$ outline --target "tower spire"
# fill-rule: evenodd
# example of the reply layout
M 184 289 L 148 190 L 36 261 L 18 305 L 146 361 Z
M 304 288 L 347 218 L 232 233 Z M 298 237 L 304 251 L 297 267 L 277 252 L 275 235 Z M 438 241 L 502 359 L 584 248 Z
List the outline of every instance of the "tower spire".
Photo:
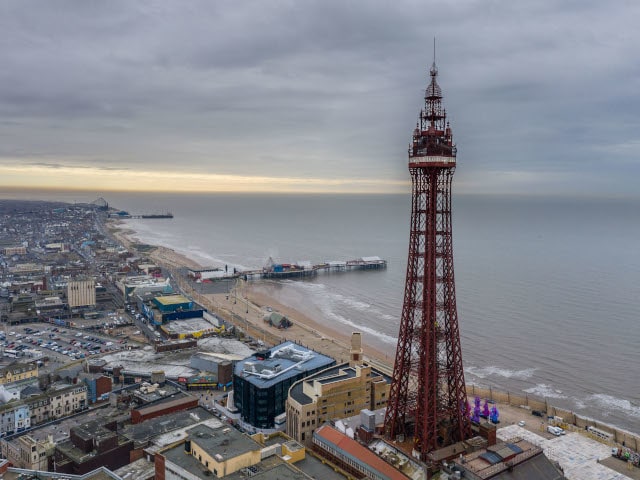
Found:
M 432 78 L 436 77 L 438 73 L 437 67 L 436 64 L 436 39 L 434 35 L 433 44 L 433 58 L 432 65 L 430 70 L 430 74 Z

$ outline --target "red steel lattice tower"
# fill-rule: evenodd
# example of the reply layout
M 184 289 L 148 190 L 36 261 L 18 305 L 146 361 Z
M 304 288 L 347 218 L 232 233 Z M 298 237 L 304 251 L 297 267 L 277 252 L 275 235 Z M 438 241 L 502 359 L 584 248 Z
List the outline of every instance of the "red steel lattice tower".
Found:
M 408 260 L 403 307 L 392 382 L 385 420 L 385 432 L 388 439 L 413 439 L 413 450 L 425 461 L 429 452 L 471 437 L 471 432 L 463 370 L 456 304 L 453 262 L 451 213 L 451 185 L 456 163 L 456 148 L 442 102 L 442 93 L 437 81 L 438 71 L 434 62 L 430 70 L 431 81 L 425 92 L 424 103 L 409 148 L 409 169 L 412 181 L 412 206 Z

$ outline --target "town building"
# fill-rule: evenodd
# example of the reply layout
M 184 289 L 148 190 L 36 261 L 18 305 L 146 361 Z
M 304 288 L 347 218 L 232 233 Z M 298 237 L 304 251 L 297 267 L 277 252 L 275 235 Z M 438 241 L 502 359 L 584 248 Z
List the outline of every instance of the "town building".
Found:
M 228 273 L 227 268 L 226 270 L 218 267 L 208 267 L 210 268 L 194 269 L 189 269 L 187 273 L 190 278 L 194 280 L 198 280 L 219 279 L 224 278 Z
M 87 406 L 87 386 L 83 384 L 79 384 L 69 388 L 64 388 L 54 392 L 49 396 L 50 400 L 49 406 L 50 408 L 50 417 L 59 418 L 84 410 Z
M 408 477 L 361 444 L 328 425 L 322 425 L 313 432 L 313 450 L 350 474 L 357 478 L 365 477 L 380 480 L 410 480 Z
M 256 429 L 284 429 L 284 412 L 289 389 L 294 383 L 303 378 L 335 365 L 335 360 L 331 358 L 289 341 L 264 351 L 259 352 L 248 358 L 235 364 L 233 379 L 233 400 L 235 407 L 239 410 L 242 421 Z
M 16 246 L 12 247 L 4 247 L 2 250 L 3 254 L 8 256 L 19 255 L 25 255 L 27 254 L 27 250 L 25 246 Z
M 36 362 L 31 362 L 27 363 L 16 363 L 0 369 L 0 385 L 3 385 L 18 381 L 27 380 L 38 377 L 38 368 Z
M 13 401 L 19 400 L 22 398 L 26 398 L 33 395 L 38 395 L 42 393 L 38 387 L 38 378 L 31 378 L 31 379 L 19 381 L 7 384 L 0 384 L 0 404 L 4 404 Z
M 363 410 L 375 410 L 385 407 L 389 393 L 390 379 L 363 361 L 360 333 L 353 333 L 351 341 L 350 363 L 334 366 L 307 377 L 293 384 L 289 391 L 286 406 L 286 422 L 287 434 L 292 438 L 308 446 L 312 445 L 312 432 L 324 423 L 357 415 Z
M 233 375 L 233 363 L 226 358 L 213 354 L 205 352 L 200 352 L 191 357 L 190 362 L 190 367 L 198 371 L 197 375 L 186 378 L 186 385 L 187 390 L 198 390 L 216 388 L 224 388 L 231 387 Z
M 132 424 L 142 423 L 146 420 L 172 413 L 190 409 L 198 406 L 198 398 L 186 395 L 167 401 L 161 401 L 150 405 L 135 409 L 131 411 L 131 420 Z
M 85 474 L 101 466 L 114 470 L 130 463 L 130 453 L 133 449 L 133 442 L 115 431 L 115 424 L 109 428 L 100 421 L 96 420 L 75 426 L 70 429 L 70 438 L 56 446 L 53 460 L 56 472 L 78 474 Z
M 36 424 L 61 418 L 84 410 L 87 406 L 87 386 L 83 384 L 53 387 L 43 394 L 0 406 L 0 437 L 22 431 Z
M 162 313 L 172 313 L 178 311 L 187 311 L 193 309 L 193 302 L 180 294 L 176 294 L 172 295 L 166 295 L 156 296 L 152 301 L 156 308 Z
M 199 425 L 188 430 L 188 437 L 184 442 L 155 454 L 156 478 L 183 478 L 188 479 L 199 478 L 192 473 L 206 471 L 219 479 L 244 468 L 252 467 L 260 462 L 262 446 L 250 437 L 242 434 L 235 429 L 228 427 L 212 428 L 205 425 Z
M 51 295 L 39 299 L 35 301 L 36 313 L 45 315 L 55 311 L 59 311 L 63 309 L 65 304 L 59 296 Z
M 344 477 L 314 457 L 307 457 L 305 448 L 280 432 L 268 436 L 259 433 L 249 437 L 226 425 L 214 426 L 204 423 L 187 429 L 183 438 L 178 442 L 174 439 L 164 447 L 152 452 L 156 466 L 155 479 L 174 479 L 205 480 L 212 477 L 239 480 L 251 477 L 255 479 L 303 480 L 311 478 L 321 478 L 329 480 L 345 479 Z
M 102 374 L 82 373 L 81 372 L 78 377 L 80 379 L 87 385 L 87 400 L 91 405 L 97 401 L 108 399 L 108 395 L 112 391 L 113 379 L 110 377 Z
M 47 470 L 49 458 L 53 455 L 55 444 L 50 436 L 44 441 L 35 439 L 29 435 L 23 435 L 14 442 L 7 442 L 6 454 L 8 459 L 14 467 L 33 470 Z
M 134 451 L 131 458 L 137 457 L 141 458 L 147 455 L 153 455 L 159 451 L 187 438 L 187 430 L 199 424 L 206 424 L 213 428 L 223 427 L 223 423 L 211 413 L 201 406 L 187 410 L 166 414 L 160 417 L 147 420 L 141 423 L 125 425 L 119 432 L 134 442 Z
M 69 307 L 72 308 L 90 306 L 96 306 L 96 286 L 95 281 L 92 277 L 87 279 L 69 280 L 67 287 L 67 298 Z
M 533 479 L 538 480 L 565 480 L 564 475 L 544 454 L 541 448 L 518 437 L 507 441 L 463 455 L 457 456 L 449 467 L 451 473 L 459 472 L 463 478 L 489 480 Z
M 146 293 L 171 294 L 173 291 L 168 278 L 158 278 L 147 275 L 143 275 L 141 276 L 135 276 L 125 277 L 117 281 L 116 285 L 122 294 L 125 302 L 129 302 L 136 295 L 143 295 Z

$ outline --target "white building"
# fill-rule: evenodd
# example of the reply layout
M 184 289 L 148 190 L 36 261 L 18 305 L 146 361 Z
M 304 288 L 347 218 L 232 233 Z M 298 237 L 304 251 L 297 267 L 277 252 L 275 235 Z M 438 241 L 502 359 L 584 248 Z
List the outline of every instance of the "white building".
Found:
M 96 306 L 96 296 L 95 279 L 85 279 L 83 280 L 77 280 L 69 281 L 67 287 L 67 295 L 69 307 L 74 308 L 84 306 Z

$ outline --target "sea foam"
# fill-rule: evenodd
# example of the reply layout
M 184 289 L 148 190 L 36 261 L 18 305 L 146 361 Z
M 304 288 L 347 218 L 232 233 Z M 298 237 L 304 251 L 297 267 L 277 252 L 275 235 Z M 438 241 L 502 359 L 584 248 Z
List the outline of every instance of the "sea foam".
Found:
M 540 397 L 547 398 L 552 398 L 563 399 L 568 397 L 563 394 L 561 390 L 555 389 L 549 385 L 545 384 L 538 384 L 535 386 L 524 390 L 524 392 L 533 394 Z
M 482 379 L 492 376 L 497 376 L 505 378 L 521 379 L 524 380 L 532 377 L 536 369 L 535 368 L 531 368 L 519 370 L 512 370 L 495 366 L 478 367 L 468 366 L 464 369 L 466 374 L 475 376 Z

